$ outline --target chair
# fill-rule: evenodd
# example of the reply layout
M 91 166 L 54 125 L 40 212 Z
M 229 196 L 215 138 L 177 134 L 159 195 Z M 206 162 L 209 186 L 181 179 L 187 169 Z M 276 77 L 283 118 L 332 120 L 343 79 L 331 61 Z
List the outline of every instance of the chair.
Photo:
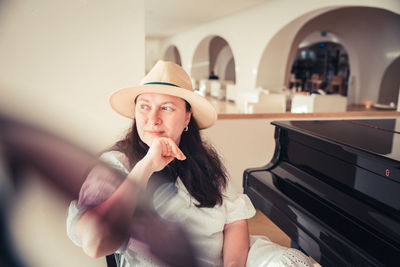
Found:
M 301 113 L 324 112 L 345 112 L 347 108 L 347 97 L 342 96 L 337 94 L 333 95 L 320 95 L 316 94 L 308 95 L 303 95 L 297 94 L 292 98 L 291 111 L 293 113 Z
M 325 79 L 323 75 L 319 76 L 321 75 L 314 73 L 311 77 L 311 89 L 312 91 L 317 90 L 319 89 L 321 85 L 324 81 Z
M 191 78 L 193 90 L 199 90 L 199 81 L 193 78 Z
M 210 92 L 211 96 L 212 96 L 218 99 L 218 100 L 222 100 L 225 99 L 226 93 L 225 84 L 226 83 L 215 80 L 211 80 L 210 83 Z
M 201 79 L 199 82 L 199 87 L 198 92 L 199 90 L 200 94 L 205 96 L 210 94 L 210 81 L 207 79 Z
M 306 91 L 311 91 L 315 88 L 312 87 L 314 86 L 314 82 L 318 80 L 319 79 L 319 75 L 315 73 L 313 74 L 312 74 L 311 78 L 306 80 L 306 81 L 304 89 Z
M 255 103 L 259 101 L 259 95 L 262 89 L 251 89 L 249 90 L 238 90 L 237 89 L 235 103 L 236 101 L 236 107 L 240 114 L 241 113 L 246 113 L 246 103 Z
M 285 94 L 281 93 L 271 93 L 271 94 L 263 92 L 259 92 L 259 98 L 258 102 L 255 103 L 245 102 L 245 113 L 281 113 L 286 112 L 287 97 Z
M 338 93 L 342 95 L 344 95 L 345 94 L 343 84 L 343 76 L 341 75 L 334 75 L 336 76 L 332 76 L 331 82 L 330 87 L 331 85 L 331 92 Z
M 294 73 L 291 73 L 290 75 L 289 84 L 289 88 L 292 88 L 294 84 L 297 92 L 298 87 L 302 88 L 302 80 L 296 78 Z
M 235 84 L 231 83 L 232 84 L 227 84 L 226 87 L 226 100 L 236 102 L 237 92 L 237 88 Z

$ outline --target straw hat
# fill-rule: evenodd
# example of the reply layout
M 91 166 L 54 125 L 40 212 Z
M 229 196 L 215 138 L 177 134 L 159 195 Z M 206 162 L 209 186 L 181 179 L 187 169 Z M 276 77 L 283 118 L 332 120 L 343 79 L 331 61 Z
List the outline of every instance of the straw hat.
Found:
M 118 113 L 129 118 L 134 118 L 135 106 L 135 100 L 137 96 L 143 93 L 155 93 L 166 94 L 179 97 L 185 100 L 191 105 L 192 111 L 192 115 L 195 119 L 200 129 L 204 129 L 213 125 L 218 117 L 215 109 L 210 102 L 200 95 L 195 93 L 192 87 L 192 83 L 190 78 L 183 68 L 172 62 L 167 62 L 159 60 L 147 75 L 142 80 L 139 86 L 132 87 L 121 89 L 113 93 L 110 98 L 111 107 Z

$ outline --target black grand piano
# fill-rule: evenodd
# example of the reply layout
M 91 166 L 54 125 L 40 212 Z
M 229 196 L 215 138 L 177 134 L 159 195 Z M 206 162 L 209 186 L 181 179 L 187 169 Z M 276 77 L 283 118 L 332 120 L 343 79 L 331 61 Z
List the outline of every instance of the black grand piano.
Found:
M 400 266 L 400 118 L 398 119 L 310 121 L 282 121 L 274 122 L 276 147 L 272 161 L 264 167 L 247 169 L 244 173 L 244 191 L 249 196 L 256 208 L 260 210 L 287 234 L 302 250 L 320 263 L 324 267 L 335 266 Z

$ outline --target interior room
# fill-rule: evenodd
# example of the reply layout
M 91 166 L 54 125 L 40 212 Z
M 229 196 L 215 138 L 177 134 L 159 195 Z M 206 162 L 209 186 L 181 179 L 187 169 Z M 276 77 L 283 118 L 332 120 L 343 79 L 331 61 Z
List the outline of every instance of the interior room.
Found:
M 117 115 L 109 106 L 109 96 L 116 90 L 138 84 L 158 60 L 172 61 L 183 67 L 190 76 L 196 93 L 208 99 L 217 110 L 218 119 L 213 127 L 202 131 L 202 137 L 213 145 L 221 157 L 229 175 L 229 182 L 237 192 L 243 192 L 243 176 L 246 169 L 266 166 L 274 157 L 277 147 L 275 127 L 271 122 L 313 120 L 320 121 L 390 119 L 397 120 L 390 131 L 398 135 L 400 128 L 400 7 L 399 0 L 329 0 L 323 1 L 263 0 L 197 1 L 123 0 L 115 2 L 103 0 L 44 0 L 30 1 L 0 0 L 0 115 L 43 129 L 82 148 L 93 155 L 97 155 L 114 144 L 132 125 L 132 121 Z M 32 169 L 32 174 L 7 193 L 6 223 L 9 227 L 10 241 L 19 258 L 29 266 L 107 266 L 105 258 L 91 259 L 66 236 L 65 218 L 69 202 L 78 196 L 64 195 Z M 256 216 L 249 220 L 249 233 L 269 236 L 271 240 L 287 247 L 291 246 L 291 238 L 261 211 L 257 210 Z M 389 154 L 395 158 L 400 158 L 400 140 L 397 135 L 392 141 L 394 149 Z M 314 266 L 324 266 L 319 258 L 313 257 Z M 0 177 L 5 178 L 3 167 L 0 163 Z

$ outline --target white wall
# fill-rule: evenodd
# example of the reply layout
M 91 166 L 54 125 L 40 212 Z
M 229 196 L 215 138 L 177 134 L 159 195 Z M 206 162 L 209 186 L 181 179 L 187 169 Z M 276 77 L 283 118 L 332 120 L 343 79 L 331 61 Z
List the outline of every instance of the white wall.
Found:
M 3 1 L 0 5 L 0 111 L 25 120 L 56 133 L 95 152 L 105 148 L 116 140 L 131 122 L 112 111 L 108 104 L 108 96 L 112 91 L 125 87 L 138 84 L 144 73 L 144 0 L 122 0 L 115 2 L 104 0 L 39 0 L 33 1 L 15 0 Z M 63 198 L 51 187 L 30 176 L 27 184 L 21 188 L 12 208 L 12 233 L 20 250 L 18 254 L 28 260 L 29 266 L 37 267 L 106 266 L 105 258 L 94 260 L 87 256 L 67 238 L 65 225 L 66 209 L 69 201 Z
M 70 1 L 56 0 L 41 0 L 33 1 L 13 0 L 0 2 L 0 30 L 1 34 L 0 51 L 0 111 L 32 121 L 90 149 L 96 151 L 112 143 L 130 121 L 117 115 L 108 105 L 108 95 L 115 90 L 137 84 L 144 75 L 144 25 L 143 0 L 120 0 L 117 5 L 105 0 Z
M 165 53 L 162 53 L 160 47 L 160 40 L 158 39 L 153 38 L 153 39 L 146 38 L 145 43 L 145 72 L 148 73 L 158 60 L 162 58 Z
M 165 48 L 172 44 L 176 45 L 181 53 L 183 67 L 190 72 L 191 63 L 195 49 L 202 39 L 211 35 L 217 35 L 225 39 L 231 47 L 234 56 L 236 68 L 236 81 L 239 89 L 243 90 L 255 88 L 257 73 L 264 50 L 275 35 L 289 23 L 297 19 L 302 18 L 299 22 L 297 30 L 288 31 L 288 36 L 281 44 L 282 55 L 288 55 L 290 46 L 297 31 L 307 21 L 305 18 L 310 19 L 327 10 L 343 6 L 365 6 L 376 7 L 390 10 L 398 14 L 400 13 L 400 3 L 396 0 L 386 0 L 382 1 L 374 0 L 367 1 L 359 0 L 333 0 L 321 1 L 307 0 L 294 4 L 294 2 L 289 0 L 271 0 L 263 4 L 203 25 L 185 32 L 175 35 L 162 41 L 162 47 Z M 275 86 L 281 86 L 285 76 L 286 61 L 280 65 L 268 70 L 278 75 L 279 81 Z
M 266 165 L 272 158 L 275 146 L 274 139 L 274 127 L 269 123 L 273 120 L 267 119 L 232 119 L 230 120 L 218 120 L 214 126 L 208 129 L 202 131 L 204 138 L 214 146 L 221 156 L 229 174 L 232 182 L 235 188 L 238 192 L 242 192 L 242 182 L 243 172 L 246 168 L 259 167 Z

